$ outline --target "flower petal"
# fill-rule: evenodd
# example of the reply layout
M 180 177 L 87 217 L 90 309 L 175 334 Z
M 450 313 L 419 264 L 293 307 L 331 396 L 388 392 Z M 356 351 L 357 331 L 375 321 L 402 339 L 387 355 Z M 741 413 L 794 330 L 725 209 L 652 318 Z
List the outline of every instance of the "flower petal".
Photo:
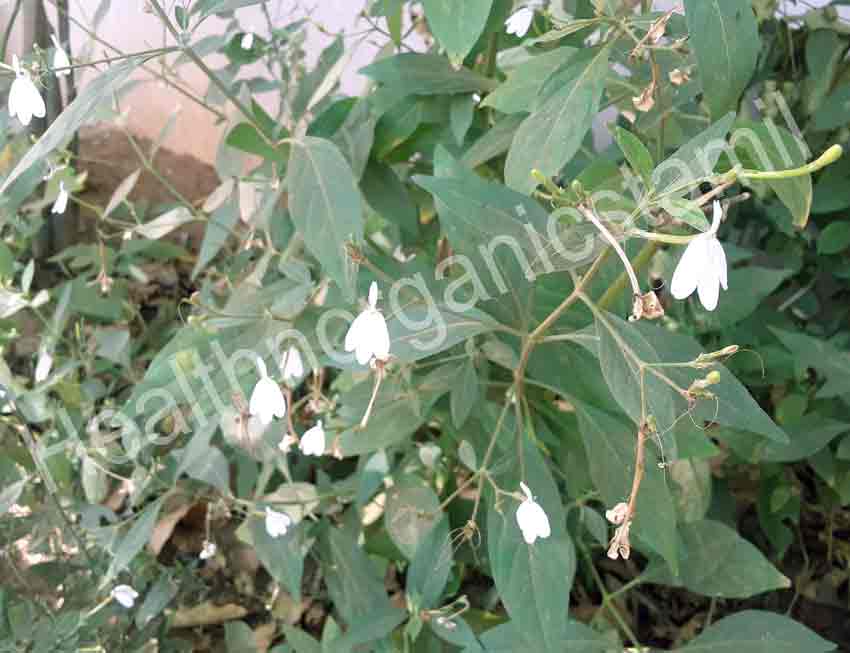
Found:
M 705 273 L 705 267 L 708 257 L 706 246 L 706 239 L 702 236 L 698 236 L 689 243 L 680 259 L 673 276 L 671 283 L 671 293 L 674 298 L 681 300 L 690 296 L 698 286 L 701 275 Z
M 277 383 L 268 377 L 263 377 L 257 383 L 252 393 L 249 404 L 249 410 L 250 414 L 259 418 L 263 425 L 268 425 L 274 417 L 283 418 L 286 413 L 286 404 L 285 399 L 281 390 Z
M 720 280 L 713 269 L 709 269 L 700 277 L 698 288 L 698 293 L 699 299 L 705 309 L 709 311 L 715 310 L 717 306 L 719 298 Z
M 711 250 L 711 256 L 714 272 L 718 278 L 724 290 L 728 290 L 727 267 L 727 261 L 723 247 L 717 238 L 711 240 L 710 246 Z

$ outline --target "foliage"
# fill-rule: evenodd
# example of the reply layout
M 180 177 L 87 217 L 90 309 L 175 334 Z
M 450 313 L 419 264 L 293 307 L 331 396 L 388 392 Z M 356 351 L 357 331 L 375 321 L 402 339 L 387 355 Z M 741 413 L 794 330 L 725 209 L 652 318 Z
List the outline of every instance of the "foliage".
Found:
M 830 651 L 833 645 L 792 618 L 759 609 L 761 594 L 795 588 L 794 602 L 813 572 L 793 573 L 782 563 L 798 532 L 823 531 L 827 567 L 849 555 L 834 531 L 850 515 L 850 338 L 847 303 L 850 189 L 839 143 L 847 141 L 848 33 L 831 6 L 795 20 L 775 13 L 775 2 L 685 0 L 683 13 L 652 11 L 649 2 L 566 0 L 537 4 L 528 34 L 505 34 L 510 0 L 424 1 L 421 17 L 403 0 L 374 0 L 367 15 L 388 45 L 362 73 L 371 83 L 361 98 L 342 97 L 338 88 L 349 42 L 335 38 L 312 68 L 305 63 L 306 22 L 274 25 L 254 36 L 234 11 L 262 0 L 148 1 L 169 35 L 164 48 L 110 60 L 33 145 L 4 112 L 0 262 L 2 429 L 0 436 L 0 527 L 15 579 L 0 585 L 0 651 L 187 651 L 186 627 L 225 623 L 218 637 L 228 651 L 601 651 L 652 645 L 687 651 Z M 179 195 L 160 207 L 129 199 L 140 173 L 131 174 L 96 216 L 95 236 L 43 261 L 32 245 L 63 180 L 78 203 L 86 180 L 69 141 L 93 116 L 118 122 L 112 100 L 137 68 L 158 69 L 158 59 L 204 71 L 211 85 L 201 102 L 224 120 L 215 168 L 222 184 L 200 203 Z M 707 311 L 703 294 L 678 302 L 665 291 L 686 248 L 710 239 L 725 251 L 718 308 Z M 636 627 L 624 607 L 660 590 L 706 597 L 711 607 L 680 635 Z M 176 260 L 189 290 L 175 301 L 145 302 L 150 270 Z M 545 512 L 548 531 L 530 544 L 518 524 L 521 501 Z M 250 399 L 267 373 L 265 400 L 287 406 L 266 424 Z M 296 442 L 319 424 L 326 454 L 304 455 Z M 171 237 L 192 222 L 204 227 L 196 252 Z M 412 16 L 426 36 L 427 50 L 410 47 L 402 30 Z M 195 30 L 213 15 L 223 19 L 221 32 L 200 39 Z M 21 577 L 11 550 L 22 541 L 31 560 Z M 176 544 L 175 528 L 194 523 L 190 544 Z M 30 56 L 51 86 L 47 52 Z M 121 584 L 139 593 L 130 609 L 121 605 Z M 356 338 L 372 360 L 361 366 L 351 353 Z M 234 577 L 226 598 L 214 580 L 229 570 Z M 159 176 L 150 153 L 139 150 L 141 168 Z M 307 620 L 303 600 L 321 607 L 319 621 Z M 714 200 L 722 200 L 723 223 L 710 224 Z M 266 63 L 267 77 L 246 77 L 254 62 Z M 368 331 L 345 335 L 355 316 Z M 254 559 L 253 576 L 236 559 Z

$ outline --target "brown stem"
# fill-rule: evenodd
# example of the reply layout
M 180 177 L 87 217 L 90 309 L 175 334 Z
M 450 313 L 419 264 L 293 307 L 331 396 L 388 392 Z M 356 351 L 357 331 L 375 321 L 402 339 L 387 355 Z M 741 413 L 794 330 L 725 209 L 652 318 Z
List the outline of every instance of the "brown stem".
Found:
M 633 517 L 635 512 L 637 499 L 641 483 L 644 475 L 645 463 L 645 441 L 647 437 L 648 425 L 645 423 L 641 425 L 638 431 L 635 460 L 635 466 L 632 484 L 626 516 L 623 523 L 628 523 Z
M 605 259 L 609 251 L 607 247 L 596 259 L 585 274 L 576 282 L 572 291 L 528 336 L 524 342 L 517 368 L 514 375 L 514 381 L 516 388 L 517 402 L 521 398 L 525 373 L 529 357 L 533 349 L 543 336 L 561 316 L 568 309 L 581 298 L 583 291 L 587 284 L 598 271 Z

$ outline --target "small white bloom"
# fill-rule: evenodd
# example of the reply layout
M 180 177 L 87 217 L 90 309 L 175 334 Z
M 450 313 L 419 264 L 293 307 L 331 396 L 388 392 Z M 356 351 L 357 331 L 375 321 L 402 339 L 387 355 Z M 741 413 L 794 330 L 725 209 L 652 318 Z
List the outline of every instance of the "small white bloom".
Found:
M 326 443 L 326 438 L 322 420 L 318 420 L 316 424 L 305 432 L 301 438 L 299 448 L 304 455 L 320 456 L 324 454 Z
M 57 70 L 55 73 L 57 77 L 65 76 L 69 75 L 71 71 L 67 69 L 71 66 L 70 59 L 55 34 L 51 34 L 51 38 L 55 49 L 53 60 L 53 69 L 66 69 L 64 70 Z
M 534 15 L 534 10 L 528 6 L 524 6 L 519 9 L 509 16 L 505 23 L 506 33 L 513 34 L 520 38 L 524 37 L 531 25 Z
M 34 375 L 34 379 L 35 383 L 40 383 L 47 379 L 52 368 L 53 362 L 53 357 L 46 347 L 40 348 Z
M 217 547 L 215 543 L 207 540 L 205 540 L 203 544 L 203 548 L 198 557 L 202 560 L 206 560 L 215 556 L 217 551 Z
M 298 441 L 297 437 L 289 433 L 287 433 L 282 439 L 278 446 L 279 450 L 284 454 L 288 454 L 292 448 Z
M 251 50 L 253 46 L 254 40 L 254 33 L 249 31 L 243 34 L 241 41 L 241 48 L 244 50 Z
M 267 507 L 265 521 L 266 530 L 271 537 L 276 538 L 280 536 L 285 535 L 292 523 L 291 519 L 285 512 L 279 512 Z
M 677 299 L 686 299 L 697 289 L 700 301 L 706 310 L 712 311 L 717 307 L 720 287 L 727 291 L 727 260 L 722 246 L 716 237 L 722 216 L 722 209 L 719 202 L 715 200 L 713 206 L 713 219 L 711 228 L 708 232 L 698 235 L 688 244 L 675 270 L 671 284 L 671 293 Z
M 345 350 L 349 352 L 354 351 L 358 363 L 362 365 L 370 364 L 374 360 L 386 361 L 389 357 L 390 339 L 385 318 L 377 308 L 378 290 L 376 282 L 372 282 L 368 296 L 369 307 L 359 314 L 352 323 L 347 333 L 344 344 Z
M 13 54 L 13 66 L 16 76 L 9 91 L 8 108 L 10 115 L 16 116 L 24 126 L 28 126 L 34 116 L 42 119 L 46 114 L 46 107 L 44 101 L 35 85 L 32 81 L 27 71 L 22 69 L 17 56 Z
M 117 585 L 112 590 L 110 594 L 112 599 L 116 600 L 121 605 L 126 608 L 132 608 L 139 595 L 130 585 Z
M 606 511 L 605 515 L 607 520 L 613 524 L 618 525 L 622 524 L 628 512 L 628 504 L 624 502 L 620 502 L 611 509 Z
M 50 213 L 57 214 L 63 214 L 66 210 L 69 198 L 69 194 L 65 186 L 64 181 L 60 181 L 59 188 L 59 192 L 55 200 Z
M 302 358 L 298 349 L 291 345 L 284 356 L 283 365 L 283 378 L 284 382 L 289 382 L 296 381 L 304 375 L 304 367 Z
M 436 467 L 442 452 L 440 447 L 434 444 L 427 444 L 420 447 L 418 453 L 420 460 L 424 466 L 430 469 L 435 469 Z
M 252 392 L 249 403 L 249 411 L 251 415 L 259 418 L 260 422 L 264 425 L 270 424 L 275 417 L 282 418 L 286 415 L 286 401 L 278 384 L 268 376 L 267 370 L 264 361 L 257 356 L 257 365 L 260 377 Z
M 478 93 L 474 93 L 473 92 L 472 97 L 474 104 L 479 105 L 482 99 L 481 95 Z
M 517 510 L 516 515 L 517 522 L 522 532 L 524 540 L 529 544 L 534 543 L 537 538 L 548 538 L 551 533 L 548 517 L 542 508 L 535 500 L 528 486 L 524 483 L 520 481 L 520 486 L 526 497 Z

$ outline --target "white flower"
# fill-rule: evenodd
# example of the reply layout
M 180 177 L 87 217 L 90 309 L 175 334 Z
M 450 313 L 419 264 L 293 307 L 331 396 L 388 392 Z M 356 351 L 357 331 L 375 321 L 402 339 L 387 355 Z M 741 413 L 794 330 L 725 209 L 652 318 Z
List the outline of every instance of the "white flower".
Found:
M 10 115 L 17 116 L 21 123 L 25 126 L 29 125 L 33 116 L 43 118 L 46 114 L 46 106 L 37 88 L 26 71 L 22 69 L 17 56 L 13 54 L 13 66 L 16 76 L 9 91 L 8 108 Z
M 628 512 L 628 504 L 624 502 L 620 502 L 611 509 L 606 511 L 605 515 L 607 520 L 613 524 L 618 525 L 622 524 Z
M 292 522 L 291 518 L 285 513 L 276 511 L 267 507 L 265 521 L 266 530 L 271 537 L 276 538 L 280 536 L 285 535 Z
M 324 454 L 326 443 L 325 430 L 324 432 L 322 420 L 318 420 L 316 424 L 305 432 L 301 438 L 299 448 L 304 455 L 320 456 Z
M 40 348 L 34 375 L 34 379 L 35 383 L 40 383 L 47 379 L 52 368 L 53 362 L 53 357 L 46 347 Z
M 217 551 L 217 547 L 215 543 L 207 540 L 203 541 L 203 547 L 201 553 L 200 551 L 199 557 L 202 561 L 214 557 Z
M 436 467 L 442 452 L 440 447 L 434 444 L 427 444 L 420 447 L 418 453 L 420 460 L 424 466 L 430 469 L 435 469 Z
M 505 23 L 506 33 L 513 34 L 520 38 L 524 37 L 531 25 L 534 15 L 534 10 L 528 6 L 524 6 L 519 9 L 509 16 Z
M 284 356 L 283 365 L 283 378 L 284 382 L 298 381 L 304 374 L 304 367 L 302 358 L 298 349 L 291 345 Z
M 298 442 L 298 438 L 288 432 L 282 439 L 278 446 L 279 450 L 284 454 L 288 454 L 292 447 Z
M 133 607 L 135 600 L 139 595 L 130 585 L 117 585 L 112 590 L 110 594 L 111 598 L 115 600 L 124 607 L 129 609 Z
M 241 43 L 241 48 L 244 50 L 251 50 L 253 46 L 254 40 L 254 32 L 247 32 L 242 36 Z
M 257 356 L 257 365 L 260 377 L 252 392 L 249 403 L 249 411 L 251 415 L 259 418 L 260 422 L 264 425 L 270 424 L 274 417 L 283 418 L 286 413 L 286 401 L 278 384 L 268 376 L 267 370 L 264 361 Z
M 708 232 L 698 235 L 689 243 L 676 268 L 671 283 L 671 293 L 677 299 L 686 299 L 697 289 L 700 301 L 706 310 L 713 311 L 718 303 L 720 286 L 727 290 L 727 262 L 723 248 L 716 236 L 722 216 L 722 209 L 719 202 L 715 201 L 713 205 L 713 219 L 711 228 Z
M 60 181 L 59 188 L 59 192 L 55 200 L 50 213 L 57 214 L 62 214 L 66 210 L 69 198 L 69 194 L 64 184 L 64 181 Z
M 354 351 L 357 361 L 362 365 L 368 364 L 375 360 L 386 361 L 389 357 L 390 340 L 386 320 L 382 314 L 376 307 L 378 295 L 377 283 L 372 282 L 368 297 L 369 307 L 358 315 L 352 323 L 347 333 L 344 344 L 345 350 L 349 352 Z
M 64 70 L 57 70 L 55 73 L 57 77 L 65 76 L 69 75 L 71 71 L 68 69 L 71 65 L 70 59 L 55 34 L 51 34 L 51 38 L 55 49 L 53 60 L 53 69 L 66 69 Z
M 517 522 L 522 532 L 525 541 L 529 544 L 534 543 L 537 538 L 548 538 L 551 533 L 549 521 L 547 516 L 542 508 L 535 500 L 528 486 L 524 483 L 520 481 L 520 486 L 526 497 L 517 510 L 516 515 Z

